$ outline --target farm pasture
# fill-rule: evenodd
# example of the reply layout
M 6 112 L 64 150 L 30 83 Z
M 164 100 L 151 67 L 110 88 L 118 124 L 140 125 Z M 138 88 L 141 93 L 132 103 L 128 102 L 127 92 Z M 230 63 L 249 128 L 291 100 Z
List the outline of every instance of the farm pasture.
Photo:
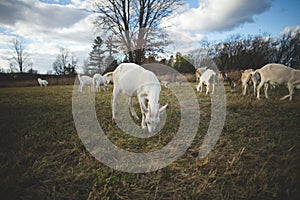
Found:
M 242 97 L 241 90 L 231 93 L 229 86 L 226 86 L 227 115 L 222 133 L 216 145 L 209 155 L 203 159 L 198 159 L 198 152 L 209 125 L 210 119 L 210 96 L 202 93 L 196 93 L 199 103 L 201 119 L 196 137 L 186 153 L 176 161 L 162 169 L 151 173 L 135 174 L 127 173 L 114 170 L 97 161 L 84 147 L 76 132 L 72 114 L 72 94 L 73 86 L 50 86 L 46 88 L 34 87 L 10 88 L 0 88 L 1 169 L 1 188 L 0 192 L 3 199 L 156 199 L 296 199 L 300 194 L 299 173 L 300 137 L 299 133 L 300 127 L 300 92 L 296 90 L 292 102 L 278 100 L 286 93 L 286 88 L 279 87 L 269 93 L 270 98 L 257 100 L 252 93 Z M 139 139 L 126 134 L 111 122 L 111 97 L 112 85 L 107 92 L 96 93 L 96 112 L 99 123 L 110 140 L 116 145 L 124 149 L 136 152 L 147 152 L 161 148 L 169 142 L 175 135 L 180 121 L 180 111 L 178 102 L 173 94 L 163 87 L 160 99 L 161 105 L 168 104 L 166 124 L 158 135 L 148 138 Z M 136 112 L 140 114 L 137 103 L 135 98 Z M 84 89 L 82 96 L 86 95 L 89 91 Z M 194 89 L 197 83 L 191 83 Z

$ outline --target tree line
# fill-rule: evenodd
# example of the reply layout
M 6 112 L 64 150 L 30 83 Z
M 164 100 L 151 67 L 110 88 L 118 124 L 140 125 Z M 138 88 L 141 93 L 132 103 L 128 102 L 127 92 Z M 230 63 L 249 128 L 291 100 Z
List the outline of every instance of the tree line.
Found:
M 281 36 L 281 38 L 275 38 L 266 34 L 262 35 L 252 36 L 233 35 L 224 41 L 215 43 L 202 42 L 199 48 L 185 55 L 178 52 L 168 58 L 162 58 L 158 59 L 154 54 L 150 54 L 141 56 L 141 63 L 158 62 L 171 66 L 181 73 L 194 73 L 196 67 L 209 66 L 213 63 L 221 70 L 225 71 L 246 69 L 250 68 L 255 69 L 259 68 L 268 63 L 280 63 L 289 66 L 293 68 L 300 69 L 300 30 L 294 32 L 290 32 Z M 114 70 L 120 62 L 131 62 L 126 55 L 122 60 L 117 60 L 116 55 L 119 53 L 111 37 L 106 40 L 97 35 L 92 44 L 88 59 L 84 60 L 83 69 L 85 74 L 103 73 Z M 61 48 L 59 53 L 53 63 L 53 71 L 58 75 L 69 75 L 77 73 L 78 65 L 78 59 L 66 48 Z M 11 59 L 11 71 L 16 71 L 23 72 L 27 68 L 29 73 L 37 73 L 33 69 L 28 54 L 23 50 L 25 49 L 22 41 L 14 40 L 12 45 L 15 52 Z
M 193 51 L 191 55 L 195 60 L 193 62 L 200 66 L 206 66 L 208 62 L 213 61 L 220 70 L 229 70 L 246 69 L 250 68 L 255 69 L 259 68 L 268 63 L 280 63 L 293 68 L 300 69 L 300 30 L 297 31 L 288 33 L 281 36 L 281 38 L 276 38 L 266 34 L 262 35 L 254 36 L 249 35 L 249 36 L 234 35 L 222 42 L 214 44 L 205 43 L 197 50 Z

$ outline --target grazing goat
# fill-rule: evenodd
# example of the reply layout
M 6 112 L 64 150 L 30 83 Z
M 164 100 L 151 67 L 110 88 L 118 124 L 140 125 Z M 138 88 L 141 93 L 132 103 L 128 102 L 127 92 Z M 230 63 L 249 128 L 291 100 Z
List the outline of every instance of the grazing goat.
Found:
M 261 68 L 256 70 L 253 75 L 257 75 L 257 73 L 259 73 L 261 81 L 257 87 L 257 98 L 260 99 L 260 90 L 263 85 L 264 85 L 264 87 L 265 97 L 268 98 L 268 89 L 269 85 L 274 86 L 277 84 L 280 85 L 287 84 L 287 87 L 289 91 L 289 94 L 281 98 L 281 100 L 283 100 L 289 97 L 289 100 L 292 100 L 292 95 L 294 91 L 294 88 L 300 88 L 300 70 L 297 70 L 286 66 L 281 64 L 272 63 L 266 65 Z
M 95 87 L 96 91 L 100 92 L 100 85 L 103 85 L 104 90 L 106 91 L 108 90 L 108 86 L 106 82 L 106 80 L 101 74 L 97 73 L 95 75 L 94 73 L 93 80 L 93 85 L 95 85 Z
M 234 92 L 236 89 L 237 84 L 235 82 L 232 77 L 231 79 L 229 75 L 227 75 L 229 74 L 223 71 L 220 71 L 218 74 L 218 82 L 226 82 L 230 85 L 231 89 L 231 92 Z
M 212 85 L 212 89 L 211 94 L 215 93 L 214 92 L 215 83 L 216 79 L 216 72 L 212 71 L 214 70 L 208 69 L 200 76 L 200 81 L 197 87 L 197 91 L 203 92 L 202 91 L 202 87 L 204 83 L 206 86 L 206 96 L 210 91 L 210 89 Z
M 44 87 L 42 86 L 47 87 L 48 83 L 46 80 L 41 80 L 43 79 L 39 78 L 37 79 L 40 86 L 40 87 Z
M 112 83 L 113 83 L 113 79 L 112 75 L 113 77 L 113 72 L 109 72 L 103 75 L 103 76 L 105 79 L 107 84 Z
M 261 79 L 260 74 L 259 73 L 255 73 L 255 71 L 251 72 L 251 80 L 253 84 L 254 96 L 256 95 L 256 89 Z
M 161 89 L 160 83 L 156 76 L 153 72 L 149 71 L 138 65 L 133 63 L 123 63 L 118 66 L 113 73 L 113 78 L 114 86 L 113 91 L 112 112 L 112 116 L 113 122 L 115 119 L 115 110 L 116 102 L 120 93 L 126 94 L 129 98 L 130 109 L 133 116 L 138 119 L 138 117 L 135 112 L 132 103 L 132 97 L 137 96 L 141 110 L 142 114 L 142 120 L 141 125 L 144 130 L 147 126 L 149 133 L 155 132 L 157 126 L 160 121 L 159 114 L 167 109 L 167 104 L 159 109 L 159 97 Z M 148 101 L 148 105 L 146 107 L 146 101 Z
M 90 77 L 85 75 L 81 76 L 78 74 L 78 78 L 80 82 L 80 84 L 78 88 L 78 92 L 82 92 L 82 89 L 84 85 L 88 85 L 90 87 L 90 91 L 91 91 L 94 85 L 93 82 L 94 84 L 94 79 Z
M 250 81 L 252 81 L 254 90 L 254 96 L 255 94 L 257 82 L 255 77 L 257 77 L 257 75 L 253 76 L 254 74 L 254 70 L 252 69 L 247 69 L 243 71 L 241 76 L 242 88 L 242 94 L 245 95 L 246 95 L 247 91 L 247 88 L 250 83 Z
M 199 68 L 197 68 L 195 73 L 196 75 L 196 82 L 199 81 L 200 81 L 200 76 L 207 70 L 207 66 Z

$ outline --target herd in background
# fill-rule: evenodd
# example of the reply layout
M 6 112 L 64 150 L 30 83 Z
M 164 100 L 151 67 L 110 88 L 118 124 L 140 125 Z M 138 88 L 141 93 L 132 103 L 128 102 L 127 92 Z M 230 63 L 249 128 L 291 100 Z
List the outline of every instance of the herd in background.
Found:
M 260 90 L 264 85 L 264 93 L 266 98 L 268 98 L 268 88 L 271 87 L 275 88 L 276 85 L 286 85 L 288 89 L 289 94 L 281 98 L 282 100 L 288 98 L 292 101 L 292 97 L 295 88 L 300 90 L 300 71 L 286 66 L 282 64 L 270 63 L 256 70 L 248 69 L 241 71 L 241 76 L 240 74 L 239 79 L 233 78 L 225 72 L 215 70 L 208 67 L 203 67 L 197 68 L 195 73 L 196 77 L 196 82 L 199 82 L 195 89 L 200 92 L 204 91 L 203 90 L 203 86 L 206 86 L 206 94 L 214 94 L 215 85 L 220 83 L 227 82 L 230 86 L 232 92 L 236 91 L 236 87 L 241 84 L 242 90 L 242 94 L 246 95 L 248 87 L 252 85 L 253 89 L 253 94 L 260 100 Z M 78 92 L 82 92 L 83 86 L 88 86 L 90 91 L 100 92 L 101 84 L 106 92 L 108 89 L 108 84 L 113 82 L 113 72 L 109 72 L 103 75 L 97 73 L 92 77 L 85 75 L 78 75 L 79 85 Z M 174 82 L 174 78 L 171 80 L 162 80 L 159 76 L 160 83 L 166 87 L 171 83 Z M 45 87 L 49 84 L 47 81 L 40 78 L 37 78 L 40 87 Z
M 264 87 L 265 93 L 265 97 L 268 98 L 268 90 L 269 86 L 273 86 L 274 87 L 277 85 L 286 85 L 289 91 L 289 94 L 281 98 L 281 100 L 283 100 L 287 98 L 289 98 L 289 100 L 292 100 L 292 96 L 295 88 L 300 89 L 300 70 L 297 70 L 286 66 L 281 64 L 268 64 L 263 67 L 255 71 L 253 75 L 258 74 L 260 75 L 260 82 L 257 87 L 257 97 L 259 100 L 260 96 L 260 90 L 263 85 Z
M 199 80 L 199 83 L 197 87 L 197 91 L 202 91 L 202 85 L 205 84 L 206 86 L 206 94 L 210 93 L 214 94 L 214 89 L 215 83 L 219 83 L 223 81 L 228 82 L 231 87 L 231 91 L 235 91 L 236 86 L 240 83 L 242 84 L 242 94 L 246 95 L 247 91 L 247 87 L 252 84 L 253 86 L 254 95 L 260 100 L 260 90 L 264 85 L 264 93 L 266 98 L 268 98 L 268 89 L 270 86 L 274 88 L 278 85 L 286 85 L 288 89 L 289 93 L 280 99 L 283 100 L 287 98 L 292 101 L 292 97 L 295 88 L 300 90 L 300 71 L 286 66 L 282 64 L 274 63 L 269 63 L 258 69 L 257 70 L 249 69 L 242 71 L 241 78 L 238 80 L 234 80 L 227 75 L 229 74 L 222 72 L 216 72 L 213 70 L 206 67 L 198 68 L 196 71 L 196 80 Z
M 165 80 L 139 65 L 132 63 L 122 63 L 112 72 L 103 75 L 99 74 L 96 74 L 92 77 L 84 75 L 78 75 L 79 84 L 77 92 L 82 93 L 84 86 L 88 86 L 90 92 L 93 91 L 100 92 L 100 86 L 103 85 L 104 90 L 107 91 L 109 83 L 113 83 L 112 102 L 112 121 L 115 122 L 115 112 L 116 102 L 120 93 L 125 94 L 128 98 L 128 103 L 132 116 L 139 119 L 133 107 L 132 101 L 132 97 L 137 97 L 141 111 L 142 118 L 141 125 L 142 129 L 147 129 L 150 133 L 155 132 L 160 121 L 160 114 L 166 110 L 168 104 L 161 107 L 159 104 L 159 100 L 161 89 L 161 84 L 168 88 L 168 84 L 181 81 L 171 76 L 171 80 Z M 272 63 L 268 64 L 257 70 L 250 69 L 244 70 L 239 78 L 239 82 L 242 86 L 242 94 L 246 95 L 248 86 L 253 85 L 254 94 L 259 100 L 260 96 L 260 89 L 264 86 L 265 97 L 268 98 L 268 89 L 270 86 L 274 87 L 277 85 L 286 85 L 290 93 L 281 98 L 282 100 L 288 98 L 292 101 L 292 96 L 295 88 L 300 89 L 300 71 L 281 64 Z M 227 73 L 222 72 L 206 67 L 201 67 L 196 70 L 196 81 L 200 81 L 196 87 L 197 91 L 202 92 L 204 84 L 206 87 L 206 94 L 214 94 L 216 84 L 223 84 L 223 82 L 228 82 L 231 87 L 231 91 L 235 91 L 238 82 L 229 76 Z M 49 85 L 47 81 L 38 78 L 38 81 L 41 87 Z
M 97 73 L 92 77 L 91 77 L 84 75 L 80 76 L 78 73 L 78 79 L 80 83 L 78 89 L 79 92 L 82 92 L 83 86 L 87 85 L 88 86 L 89 86 L 91 91 L 95 91 L 94 90 L 98 92 L 100 91 L 100 86 L 103 85 L 104 90 L 107 91 L 108 89 L 107 81 L 106 81 L 105 77 L 98 73 Z

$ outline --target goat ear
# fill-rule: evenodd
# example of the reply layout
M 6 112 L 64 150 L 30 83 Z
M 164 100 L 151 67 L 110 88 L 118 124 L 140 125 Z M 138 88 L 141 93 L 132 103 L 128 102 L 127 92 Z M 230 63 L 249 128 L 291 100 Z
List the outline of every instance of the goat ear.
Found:
M 165 111 L 168 105 L 167 103 L 166 105 L 165 105 L 159 109 L 159 113 L 161 113 Z

